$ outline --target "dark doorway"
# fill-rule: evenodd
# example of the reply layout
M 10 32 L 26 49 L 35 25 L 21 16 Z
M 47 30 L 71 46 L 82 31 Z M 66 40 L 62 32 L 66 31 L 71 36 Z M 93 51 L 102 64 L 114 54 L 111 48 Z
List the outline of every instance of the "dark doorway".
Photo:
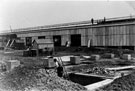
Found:
M 32 46 L 32 37 L 26 37 L 26 46 L 29 46 L 27 47 Z
M 59 35 L 55 36 L 53 36 L 54 46 L 61 46 L 61 36 Z
M 73 34 L 75 35 L 71 35 L 71 46 L 81 46 L 81 34 Z

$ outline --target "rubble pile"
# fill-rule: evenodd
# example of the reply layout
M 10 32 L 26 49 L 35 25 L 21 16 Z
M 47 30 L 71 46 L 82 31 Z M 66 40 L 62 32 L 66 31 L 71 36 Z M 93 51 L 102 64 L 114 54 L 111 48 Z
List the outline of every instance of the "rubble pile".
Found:
M 115 80 L 110 84 L 106 86 L 99 90 L 100 91 L 135 91 L 135 72 L 131 74 L 117 79 Z
M 99 75 L 110 77 L 114 77 L 116 72 L 115 71 L 111 71 L 106 69 L 102 67 L 95 67 L 92 69 L 88 69 L 86 73 L 94 74 Z
M 75 67 L 71 67 L 67 70 L 71 71 L 82 72 L 86 72 L 90 71 L 95 67 L 101 68 L 110 67 L 118 66 L 116 65 L 115 64 L 113 61 L 102 61 L 100 62 L 94 62 L 91 64 L 81 65 L 73 66 Z
M 67 80 L 62 79 L 64 78 L 59 78 L 54 70 L 45 70 L 45 69 L 33 66 L 33 67 L 32 67 L 21 66 L 17 67 L 12 71 L 8 73 L 5 73 L 3 77 L 2 75 L 0 78 L 0 91 L 81 91 L 79 90 L 84 91 L 88 90 L 84 87 L 76 83 L 71 82 Z

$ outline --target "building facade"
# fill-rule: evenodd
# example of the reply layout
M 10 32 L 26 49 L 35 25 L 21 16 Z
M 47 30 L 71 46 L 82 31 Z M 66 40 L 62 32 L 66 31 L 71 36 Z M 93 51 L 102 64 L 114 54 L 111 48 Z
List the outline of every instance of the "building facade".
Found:
M 118 46 L 135 46 L 135 17 L 131 16 L 133 17 L 127 17 L 104 19 L 98 20 L 94 20 L 94 24 L 90 21 L 76 22 L 72 23 L 60 24 L 48 26 L 40 26 L 36 27 L 28 28 L 17 29 L 13 30 L 12 34 L 16 34 L 17 36 L 17 38 L 23 39 L 26 45 L 31 45 L 32 41 L 38 39 L 50 39 L 54 41 L 54 46 L 65 46 L 65 45 L 67 41 L 70 42 L 71 46 L 88 46 L 88 42 L 89 44 L 90 42 L 91 46 L 98 46 L 102 47 L 107 46 L 113 47 Z

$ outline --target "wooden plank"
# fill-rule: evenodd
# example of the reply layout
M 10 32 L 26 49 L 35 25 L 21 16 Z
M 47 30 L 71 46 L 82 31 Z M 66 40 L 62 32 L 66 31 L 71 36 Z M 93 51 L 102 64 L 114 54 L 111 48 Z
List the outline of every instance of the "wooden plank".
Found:
M 94 45 L 97 46 L 97 38 L 94 34 Z
M 123 33 L 123 26 L 119 26 L 119 34 L 122 35 Z
M 92 32 L 92 28 L 88 28 L 88 35 L 92 35 L 93 33 Z
M 126 34 L 124 34 L 123 37 L 123 45 L 126 46 Z
M 111 46 L 113 46 L 113 35 L 109 35 L 111 36 Z
M 81 46 L 85 46 L 86 45 L 85 38 L 87 37 L 81 36 Z
M 133 34 L 132 38 L 133 36 L 133 46 L 135 46 L 135 34 Z
M 109 36 L 112 35 L 112 29 L 111 28 L 113 27 L 108 27 Z
M 130 27 L 126 26 L 126 33 L 128 36 L 129 32 L 129 28 Z
M 99 33 L 99 36 L 102 36 L 104 34 L 102 33 L 103 29 L 101 28 L 98 29 Z
M 124 34 L 122 34 L 122 45 L 125 46 L 124 42 L 125 42 L 124 38 Z
M 108 36 L 105 36 L 105 46 L 108 46 L 108 42 L 107 44 L 108 40 L 107 42 Z
M 100 45 L 99 40 L 100 42 L 99 37 L 100 36 L 96 36 L 97 38 L 97 46 L 99 46 Z
M 123 35 L 122 34 L 118 35 L 120 36 L 120 44 L 118 45 L 123 46 Z
M 133 34 L 135 34 L 135 25 L 131 25 L 133 26 Z
M 118 46 L 118 40 L 119 42 L 118 38 L 118 35 L 116 35 L 116 46 Z
M 114 45 L 114 35 L 111 35 L 112 45 L 113 47 Z
M 93 46 L 95 46 L 95 36 L 93 35 L 92 34 Z
M 102 45 L 105 46 L 105 36 L 103 34 L 102 39 L 102 43 L 103 41 Z
M 127 34 L 126 37 L 126 46 L 129 46 L 129 34 Z
M 100 34 L 99 39 L 99 43 L 100 45 L 98 46 L 102 46 L 102 38 Z
M 96 32 L 97 37 L 99 34 L 98 28 L 94 28 L 97 30 L 95 30 Z
M 122 28 L 124 36 L 126 33 L 126 26 L 124 26 Z
M 118 45 L 117 44 L 117 37 L 115 33 L 114 38 L 114 46 Z
M 113 30 L 113 34 L 116 35 L 116 27 L 114 25 Z
M 132 34 L 130 34 L 129 37 L 129 45 L 132 46 L 134 45 L 134 37 L 133 39 L 134 35 Z
M 104 46 L 104 36 L 102 34 L 101 38 L 102 36 L 102 46 Z
M 103 36 L 105 36 L 105 27 L 102 28 L 103 32 Z
M 92 35 L 96 35 L 96 33 L 95 28 L 92 28 Z
M 110 40 L 110 36 L 108 31 L 108 38 L 107 43 L 108 41 L 108 46 L 110 46 L 111 41 Z

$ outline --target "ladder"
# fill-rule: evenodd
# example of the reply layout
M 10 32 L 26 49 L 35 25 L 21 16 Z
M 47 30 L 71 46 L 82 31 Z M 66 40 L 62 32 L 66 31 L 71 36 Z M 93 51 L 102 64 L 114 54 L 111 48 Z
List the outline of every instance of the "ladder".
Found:
M 71 80 L 70 79 L 67 72 L 63 62 L 61 58 L 62 57 L 58 57 L 59 62 L 61 62 L 63 69 L 65 73 L 65 76 L 67 80 Z
M 11 44 L 8 46 L 12 47 L 15 41 L 16 40 L 12 40 Z
M 11 41 L 10 39 L 9 39 L 5 47 L 6 50 L 10 45 Z

